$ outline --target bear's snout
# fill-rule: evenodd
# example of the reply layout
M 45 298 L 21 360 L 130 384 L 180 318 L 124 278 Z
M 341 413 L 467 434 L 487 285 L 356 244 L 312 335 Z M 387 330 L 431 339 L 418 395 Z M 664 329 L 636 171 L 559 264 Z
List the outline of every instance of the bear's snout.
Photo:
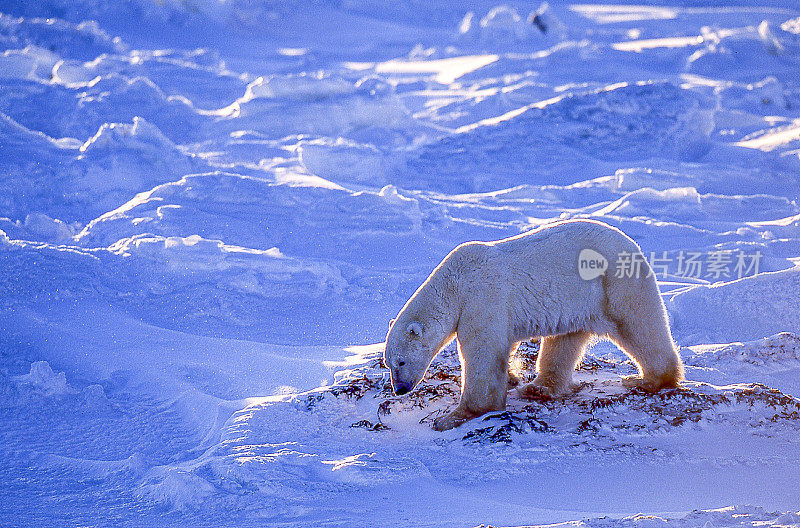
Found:
M 398 382 L 393 384 L 393 388 L 394 392 L 397 396 L 401 396 L 407 393 L 411 390 L 411 385 L 407 383 Z

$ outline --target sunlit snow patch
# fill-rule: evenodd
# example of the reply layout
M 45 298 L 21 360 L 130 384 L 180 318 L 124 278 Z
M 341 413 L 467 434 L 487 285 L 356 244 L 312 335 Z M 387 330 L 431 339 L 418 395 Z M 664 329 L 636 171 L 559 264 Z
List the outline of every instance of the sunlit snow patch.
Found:
M 676 10 L 668 7 L 658 7 L 638 5 L 624 6 L 625 5 L 581 4 L 570 5 L 570 9 L 590 19 L 602 24 L 633 22 L 638 22 L 652 20 L 665 20 L 677 18 L 678 13 Z
M 665 48 L 674 48 L 685 47 L 702 44 L 704 40 L 702 36 L 690 36 L 688 37 L 673 37 L 653 39 L 646 39 L 622 42 L 612 44 L 613 48 L 620 51 L 627 51 L 640 52 L 646 49 Z
M 775 149 L 795 142 L 800 141 L 800 121 L 795 121 L 792 126 L 776 128 L 757 135 L 754 137 L 737 142 L 737 146 L 767 151 L 771 151 Z
M 389 61 L 377 63 L 361 63 L 353 62 L 347 63 L 348 67 L 357 71 L 373 68 L 377 73 L 409 74 L 433 74 L 435 80 L 443 84 L 450 84 L 460 77 L 481 68 L 498 60 L 500 56 L 492 54 L 485 55 L 473 55 L 454 57 L 442 59 L 420 60 L 408 60 L 394 59 Z

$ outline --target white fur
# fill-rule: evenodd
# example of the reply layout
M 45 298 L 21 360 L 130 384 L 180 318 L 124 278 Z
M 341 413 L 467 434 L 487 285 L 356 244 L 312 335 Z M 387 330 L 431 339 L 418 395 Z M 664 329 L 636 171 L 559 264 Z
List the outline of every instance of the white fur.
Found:
M 639 276 L 616 277 L 618 255 L 625 252 L 641 255 L 641 249 L 624 233 L 603 223 L 587 220 L 559 222 L 510 238 L 488 243 L 474 242 L 461 245 L 451 252 L 403 307 L 390 329 L 386 339 L 385 361 L 391 372 L 393 389 L 402 393 L 417 385 L 437 352 L 456 335 L 462 366 L 461 401 L 454 411 L 436 421 L 437 430 L 449 429 L 485 412 L 505 409 L 509 358 L 519 341 L 533 337 L 543 337 L 535 382 L 517 389 L 522 396 L 556 397 L 570 392 L 572 375 L 591 336 L 609 337 L 637 362 L 641 377 L 626 382 L 653 391 L 678 384 L 683 375 L 681 361 L 671 337 L 667 315 L 653 275 L 645 262 Z M 585 248 L 593 249 L 608 259 L 608 270 L 600 277 L 586 282 L 578 275 L 578 254 Z

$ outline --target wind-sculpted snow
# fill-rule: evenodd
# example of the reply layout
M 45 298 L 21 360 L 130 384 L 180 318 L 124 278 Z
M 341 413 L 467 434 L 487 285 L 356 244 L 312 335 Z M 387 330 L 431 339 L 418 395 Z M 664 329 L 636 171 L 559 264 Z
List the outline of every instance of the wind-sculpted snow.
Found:
M 489 414 L 447 434 L 432 433 L 432 419 L 457 402 L 459 382 L 458 360 L 454 348 L 448 348 L 436 358 L 421 386 L 408 397 L 392 397 L 379 357 L 366 353 L 352 369 L 338 372 L 335 384 L 305 393 L 265 399 L 236 412 L 225 424 L 219 444 L 196 459 L 168 470 L 150 470 L 144 479 L 144 493 L 174 508 L 186 508 L 188 496 L 201 511 L 253 509 L 270 519 L 299 519 L 311 500 L 318 502 L 326 513 L 350 520 L 359 508 L 354 504 L 343 511 L 337 496 L 346 490 L 357 502 L 360 490 L 404 486 L 425 486 L 427 481 L 465 485 L 513 479 L 547 468 L 617 463 L 628 460 L 642 471 L 655 471 L 658 466 L 677 469 L 684 463 L 730 470 L 741 465 L 760 468 L 795 462 L 796 429 L 800 414 L 800 401 L 776 389 L 755 383 L 713 384 L 689 381 L 683 387 L 654 395 L 622 389 L 620 375 L 632 372 L 631 363 L 589 356 L 577 375 L 584 386 L 573 396 L 561 401 L 524 401 L 512 397 L 506 412 Z M 797 341 L 796 336 L 777 336 L 770 341 L 747 344 L 754 355 L 768 355 L 776 340 Z M 537 346 L 522 345 L 517 361 L 530 367 L 534 363 Z M 760 445 L 759 451 L 739 451 L 730 442 L 734 437 Z M 722 373 L 738 359 L 719 353 L 713 363 Z M 581 481 L 574 492 L 593 494 L 594 483 Z M 613 494 L 615 476 L 606 474 L 603 480 Z M 717 444 L 709 447 L 703 440 L 717 437 Z M 365 524 L 382 523 L 380 513 Z
M 721 508 L 712 510 L 696 510 L 682 517 L 665 515 L 661 516 L 640 514 L 619 519 L 599 518 L 560 524 L 559 526 L 573 526 L 577 528 L 604 528 L 615 527 L 626 528 L 663 527 L 686 528 L 700 525 L 730 528 L 755 526 L 792 526 L 800 520 L 800 514 L 791 511 L 783 513 L 767 511 L 761 508 L 741 506 Z M 542 525 L 529 525 L 524 527 L 520 526 L 515 528 L 542 528 Z
M 711 1 L 635 5 L 459 1 L 293 0 L 287 1 L 11 0 L 0 5 L 0 489 L 0 518 L 25 526 L 175 525 L 404 526 L 545 525 L 562 522 L 590 528 L 798 525 L 797 510 L 799 382 L 800 134 L 800 11 L 788 2 L 764 0 L 723 7 Z M 420 387 L 403 398 L 392 397 L 380 359 L 382 342 L 388 322 L 449 251 L 469 240 L 495 240 L 569 217 L 601 220 L 631 235 L 654 265 L 688 376 L 682 388 L 651 395 L 623 389 L 619 377 L 635 373 L 634 365 L 608 342 L 595 345 L 576 376 L 583 385 L 573 396 L 559 401 L 522 401 L 511 393 L 509 407 L 443 434 L 432 431 L 431 421 L 458 402 L 460 373 L 454 344 L 437 357 Z M 538 345 L 524 342 L 516 360 L 531 375 Z M 691 514 L 629 516 L 638 512 L 687 512 Z M 686 269 L 688 257 L 700 257 L 702 266 Z
M 611 167 L 602 161 L 632 162 L 661 156 L 688 162 L 701 156 L 710 149 L 709 136 L 714 127 L 710 101 L 670 84 L 649 82 L 606 86 L 597 90 L 561 95 L 510 111 L 505 119 L 481 122 L 420 151 L 419 158 L 413 160 L 412 169 L 424 174 L 437 175 L 426 186 L 445 191 L 463 191 L 492 190 L 513 184 L 550 182 L 568 184 L 600 176 Z M 463 165 L 482 168 L 484 172 L 500 176 L 471 181 L 464 178 Z M 566 166 L 552 167 L 551 163 L 566 158 L 576 160 Z M 493 155 L 496 151 L 507 149 L 502 156 Z M 477 144 L 485 145 L 481 150 L 470 147 Z
M 389 85 L 379 86 L 358 78 L 348 79 L 337 76 L 304 74 L 288 76 L 260 77 L 248 85 L 244 94 L 230 105 L 217 111 L 220 118 L 215 127 L 221 132 L 234 132 L 240 130 L 256 131 L 272 138 L 279 138 L 299 132 L 305 134 L 337 137 L 342 136 L 356 141 L 375 142 L 382 146 L 388 140 L 388 146 L 404 146 L 412 136 L 421 136 L 428 129 L 415 122 Z
M 0 214 L 13 219 L 24 219 L 28 213 L 50 215 L 70 223 L 87 221 L 125 203 L 131 195 L 151 189 L 154 185 L 179 178 L 184 174 L 205 167 L 204 163 L 182 152 L 154 126 L 142 118 L 135 117 L 132 123 L 105 123 L 84 143 L 69 139 L 56 140 L 42 133 L 28 129 L 0 112 L 0 126 L 4 132 L 5 150 L 8 155 L 0 159 L 0 166 L 5 170 L 0 179 L 8 192 L 0 204 Z
M 105 246 L 138 233 L 151 233 L 167 236 L 188 236 L 194 234 L 226 241 L 236 240 L 246 247 L 266 249 L 276 246 L 287 254 L 342 261 L 358 265 L 368 264 L 384 267 L 403 264 L 402 255 L 382 252 L 379 248 L 389 237 L 400 243 L 418 244 L 425 231 L 429 237 L 438 230 L 446 230 L 451 224 L 439 207 L 427 200 L 422 201 L 389 186 L 379 191 L 351 191 L 300 172 L 287 171 L 275 175 L 285 181 L 277 182 L 229 173 L 212 173 L 188 175 L 176 182 L 168 183 L 136 197 L 132 201 L 92 222 L 78 237 L 82 245 L 90 247 Z M 409 261 L 404 265 L 420 264 L 419 255 L 408 255 Z M 235 218 L 229 218 L 232 211 L 237 213 Z
M 171 50 L 134 50 L 127 54 L 102 54 L 90 61 L 64 59 L 53 66 L 51 74 L 54 83 L 74 88 L 91 88 L 102 77 L 117 75 L 130 79 L 147 78 L 154 80 L 160 89 L 170 96 L 185 98 L 201 108 L 211 110 L 219 101 L 234 100 L 245 89 L 246 83 L 241 76 L 226 69 L 224 63 L 216 52 L 205 49 L 198 49 L 189 51 Z
M 187 99 L 167 95 L 147 77 L 128 78 L 117 74 L 97 77 L 87 86 L 68 87 L 31 81 L 16 80 L 0 83 L 0 110 L 27 127 L 43 132 L 55 138 L 74 137 L 82 141 L 89 139 L 106 122 L 131 122 L 135 116 L 142 117 L 166 132 L 167 137 L 174 141 L 185 142 L 202 137 L 199 130 L 208 119 L 200 116 Z
M 50 52 L 66 58 L 78 60 L 91 60 L 102 54 L 112 54 L 124 52 L 127 47 L 121 39 L 112 37 L 95 22 L 87 21 L 73 24 L 57 18 L 51 19 L 16 17 L 4 13 L 0 15 L 0 47 L 3 51 L 24 49 L 30 46 L 45 48 Z
M 747 379 L 757 382 L 779 387 L 783 390 L 792 393 L 797 393 L 800 384 L 795 375 L 795 370 L 800 362 L 800 343 L 796 334 L 785 332 L 754 341 L 733 343 L 722 345 L 697 345 L 685 348 L 682 351 L 691 373 L 691 377 L 714 383 L 725 382 L 734 379 L 743 380 Z
M 763 335 L 771 335 L 787 328 L 794 329 L 800 322 L 800 312 L 797 296 L 785 294 L 796 291 L 800 284 L 800 269 L 792 268 L 786 270 L 750 277 L 719 285 L 703 285 L 677 293 L 669 299 L 668 303 L 676 333 L 684 343 L 723 342 L 738 340 L 751 340 Z M 705 324 L 700 324 L 698 313 L 706 314 Z

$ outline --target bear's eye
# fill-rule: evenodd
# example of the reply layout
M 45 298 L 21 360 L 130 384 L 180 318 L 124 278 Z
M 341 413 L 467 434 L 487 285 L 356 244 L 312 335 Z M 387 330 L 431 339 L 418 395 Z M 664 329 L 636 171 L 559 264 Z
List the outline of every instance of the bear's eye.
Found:
M 398 364 L 398 366 L 403 366 L 405 365 L 405 361 L 399 361 Z

